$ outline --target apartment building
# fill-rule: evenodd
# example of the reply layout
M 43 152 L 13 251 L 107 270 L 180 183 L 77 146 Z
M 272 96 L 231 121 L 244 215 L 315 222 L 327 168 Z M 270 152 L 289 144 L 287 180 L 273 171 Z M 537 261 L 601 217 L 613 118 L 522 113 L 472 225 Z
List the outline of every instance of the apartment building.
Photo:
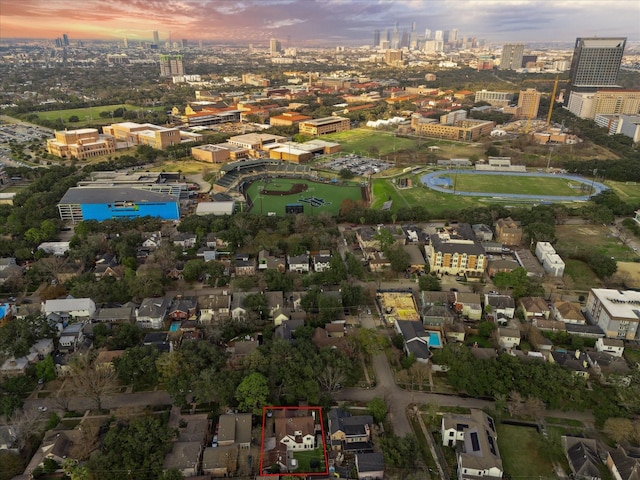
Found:
M 501 107 L 509 105 L 513 99 L 513 94 L 509 92 L 498 92 L 492 91 L 482 90 L 476 92 L 475 97 L 475 102 L 486 102 L 495 107 Z
M 604 332 L 606 337 L 628 340 L 640 340 L 638 327 L 640 320 L 640 292 L 632 291 L 623 291 L 611 289 L 591 289 L 587 298 L 585 314 L 590 322 L 599 326 Z
M 640 90 L 604 89 L 593 92 L 571 92 L 567 107 L 569 111 L 580 118 L 593 119 L 599 114 L 610 115 L 618 114 L 623 115 L 636 115 L 640 110 Z
M 418 115 L 413 115 L 411 125 L 417 134 L 424 135 L 428 137 L 467 141 L 475 140 L 481 136 L 490 134 L 495 126 L 495 122 L 481 120 L 469 119 L 461 120 L 456 122 L 452 125 L 445 125 L 433 122 L 423 118 Z
M 523 230 L 520 223 L 515 221 L 509 217 L 503 219 L 499 219 L 495 224 L 496 236 L 496 240 L 504 245 L 513 246 L 521 245 L 520 244 L 522 240 Z
M 97 129 L 90 128 L 71 130 L 55 131 L 55 138 L 46 140 L 47 153 L 63 158 L 74 158 L 81 160 L 97 156 L 114 154 L 117 146 L 113 136 L 106 134 L 99 134 Z
M 520 92 L 518 100 L 518 118 L 536 118 L 538 115 L 539 106 L 541 95 L 535 88 L 530 88 Z
M 446 274 L 473 277 L 479 277 L 483 275 L 487 265 L 485 250 L 475 238 L 472 228 L 469 224 L 462 223 L 445 229 L 444 231 L 430 236 L 430 244 L 425 247 L 426 258 L 430 266 L 430 271 L 439 274 Z

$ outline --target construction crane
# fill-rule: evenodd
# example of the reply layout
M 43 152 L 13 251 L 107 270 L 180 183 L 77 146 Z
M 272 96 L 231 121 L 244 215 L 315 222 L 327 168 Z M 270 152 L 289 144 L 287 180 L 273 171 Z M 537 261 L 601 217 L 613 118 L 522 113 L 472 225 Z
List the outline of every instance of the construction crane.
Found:
M 559 81 L 559 75 L 557 75 L 555 81 L 553 90 L 551 96 L 549 109 L 547 117 L 546 124 L 547 128 L 550 125 L 553 108 L 555 101 L 556 94 Z

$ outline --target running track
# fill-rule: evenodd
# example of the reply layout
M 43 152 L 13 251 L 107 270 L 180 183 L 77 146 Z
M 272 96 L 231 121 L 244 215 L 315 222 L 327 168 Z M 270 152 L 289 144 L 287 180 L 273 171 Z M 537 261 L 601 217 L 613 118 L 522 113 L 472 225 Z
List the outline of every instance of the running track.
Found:
M 454 193 L 458 195 L 480 197 L 508 198 L 517 199 L 537 199 L 541 201 L 553 201 L 557 202 L 572 201 L 588 201 L 592 196 L 596 195 L 609 188 L 602 184 L 589 180 L 583 177 L 573 175 L 559 174 L 507 172 L 483 171 L 467 170 L 463 171 L 449 170 L 428 173 L 420 178 L 421 182 L 431 189 L 440 192 L 454 194 L 453 190 L 436 185 L 435 179 L 445 175 L 492 175 L 515 176 L 544 177 L 562 178 L 572 181 L 582 183 L 594 189 L 593 194 L 584 196 L 564 196 L 542 195 L 520 194 L 495 193 L 477 192 L 466 192 L 458 191 Z

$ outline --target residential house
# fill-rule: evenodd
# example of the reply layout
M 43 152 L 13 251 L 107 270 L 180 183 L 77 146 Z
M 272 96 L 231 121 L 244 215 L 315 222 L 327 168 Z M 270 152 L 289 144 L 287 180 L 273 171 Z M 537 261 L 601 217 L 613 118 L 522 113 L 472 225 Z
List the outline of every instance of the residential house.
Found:
M 487 274 L 492 278 L 498 273 L 509 273 L 520 267 L 517 261 L 512 260 L 508 259 L 489 259 L 487 269 Z
M 516 347 L 520 345 L 521 336 L 520 334 L 520 330 L 516 328 L 498 328 L 497 332 L 498 334 L 498 343 L 502 349 L 511 349 Z
M 404 245 L 403 248 L 409 259 L 409 271 L 413 273 L 425 273 L 425 259 L 423 255 L 422 250 L 418 245 L 411 244 L 409 245 Z
M 275 421 L 276 443 L 285 447 L 287 451 L 292 450 L 307 450 L 315 448 L 315 420 L 312 415 L 295 417 L 287 417 L 283 415 L 275 417 Z
M 20 279 L 24 275 L 24 271 L 23 267 L 16 265 L 7 265 L 4 269 L 0 270 L 0 285 L 4 285 L 5 283 L 9 282 L 13 279 Z
M 553 332 L 562 331 L 566 331 L 566 327 L 565 323 L 560 321 L 554 320 L 546 320 L 543 318 L 532 318 L 532 325 L 536 327 L 542 331 L 549 331 Z
M 288 256 L 287 260 L 289 267 L 289 271 L 300 273 L 308 273 L 310 270 L 310 259 L 309 254 L 304 254 L 293 256 Z
M 332 408 L 327 415 L 329 440 L 332 450 L 338 450 L 348 452 L 371 452 L 373 447 L 372 442 L 372 435 L 373 417 L 370 415 L 352 415 L 348 412 L 339 408 Z
M 487 259 L 485 251 L 481 244 L 476 239 L 470 224 L 462 223 L 447 228 L 430 236 L 430 244 L 425 246 L 426 257 L 430 267 L 430 271 L 439 275 L 444 274 L 464 276 L 468 278 L 481 278 L 487 266 Z
M 189 442 L 184 442 L 178 441 L 173 443 L 170 452 L 166 454 L 163 463 L 163 470 L 179 470 L 185 478 L 192 477 L 198 474 L 200 467 L 200 457 L 203 450 L 203 446 L 202 442 L 195 441 Z
M 357 478 L 360 480 L 382 480 L 384 477 L 384 455 L 379 452 L 374 452 L 372 453 L 357 453 L 355 456 L 355 462 L 357 473 Z
M 25 375 L 30 364 L 30 363 L 27 357 L 21 357 L 17 358 L 13 357 L 8 357 L 0 367 L 0 377 L 13 377 Z
M 485 310 L 498 324 L 505 325 L 507 324 L 509 320 L 514 318 L 515 310 L 515 301 L 510 295 L 490 294 L 485 294 Z
M 98 281 L 106 276 L 113 277 L 118 279 L 122 277 L 123 273 L 123 269 L 121 268 L 116 256 L 110 253 L 105 253 L 100 255 L 96 259 L 93 271 L 95 277 Z
M 267 307 L 268 315 L 270 319 L 274 319 L 274 316 L 277 311 L 279 312 L 284 306 L 284 296 L 283 292 L 279 291 L 268 291 L 263 294 L 265 298 L 267 303 Z
M 609 450 L 607 454 L 606 464 L 612 474 L 616 480 L 638 480 L 640 477 L 640 448 L 620 445 L 614 450 Z M 638 212 L 638 218 L 640 218 L 640 209 Z
M 587 379 L 589 378 L 587 354 L 579 350 L 574 351 L 554 350 L 549 357 L 549 362 L 557 364 L 572 371 L 576 375 Z
M 140 306 L 135 312 L 136 322 L 141 328 L 148 329 L 161 329 L 164 327 L 164 323 L 171 301 L 165 297 L 157 297 L 155 298 L 145 298 L 142 302 Z
M 0 428 L 0 451 L 9 451 L 19 456 L 20 452 L 16 440 L 16 428 L 12 425 L 2 425 Z
M 286 269 L 286 261 L 285 257 L 281 256 L 271 255 L 268 250 L 263 249 L 258 252 L 258 271 L 271 270 L 275 270 L 281 273 L 285 273 Z
M 316 273 L 320 273 L 326 271 L 330 269 L 330 265 L 332 258 L 332 256 L 329 250 L 324 250 L 313 256 L 312 257 L 313 268 Z
M 168 308 L 167 317 L 171 320 L 186 320 L 195 316 L 197 312 L 197 298 L 192 296 L 180 296 L 175 297 Z
M 418 362 L 427 362 L 431 356 L 431 352 L 429 350 L 429 335 L 424 329 L 422 323 L 416 321 L 396 320 L 395 325 L 397 332 L 403 337 L 404 349 L 407 356 L 412 355 L 415 357 Z
M 274 337 L 283 339 L 290 342 L 293 340 L 293 335 L 296 329 L 302 327 L 305 323 L 304 319 L 291 319 L 283 322 L 275 328 L 274 333 Z
M 312 338 L 312 342 L 318 349 L 325 348 L 338 348 L 342 350 L 349 350 L 349 343 L 346 338 L 342 337 L 332 336 L 325 328 L 317 327 L 314 331 Z
M 582 437 L 562 436 L 561 438 L 563 447 L 572 473 L 572 478 L 582 480 L 597 480 L 601 478 L 599 467 L 602 463 L 598 454 L 597 440 Z
M 200 311 L 199 322 L 203 324 L 219 323 L 229 318 L 231 311 L 231 296 L 225 291 L 221 294 L 214 294 L 198 297 L 198 304 Z
M 224 414 L 219 416 L 218 445 L 222 447 L 225 446 L 234 445 L 240 448 L 246 449 L 250 448 L 252 436 L 252 413 L 238 413 L 234 414 Z
M 236 276 L 251 276 L 255 275 L 256 271 L 256 262 L 254 258 L 250 258 L 249 254 L 237 254 L 235 257 L 235 272 Z
M 462 315 L 470 320 L 480 321 L 482 316 L 482 307 L 480 294 L 474 293 L 458 292 L 454 292 L 454 301 L 453 305 L 454 311 L 462 314 Z
M 581 336 L 587 338 L 591 338 L 595 339 L 605 337 L 605 334 L 601 328 L 597 325 L 586 324 L 570 323 L 565 324 L 565 329 L 568 333 L 572 335 Z
M 489 348 L 479 347 L 477 343 L 475 343 L 470 350 L 471 355 L 477 360 L 486 360 L 490 359 L 497 358 L 498 352 L 493 348 Z
M 375 250 L 364 251 L 364 255 L 367 260 L 370 271 L 375 273 L 389 270 L 391 267 L 391 263 L 389 259 L 385 256 L 384 252 Z
M 42 458 L 43 463 L 45 459 L 51 459 L 60 464 L 64 463 L 67 458 L 73 458 L 71 455 L 71 449 L 73 445 L 73 442 L 70 436 L 70 432 L 49 430 L 46 434 L 41 444 L 40 449 L 43 455 Z
M 579 303 L 564 301 L 560 300 L 556 300 L 552 306 L 553 317 L 558 321 L 566 323 L 585 324 L 586 320 L 581 311 L 581 308 Z
M 13 266 L 17 266 L 16 259 L 13 257 L 4 257 L 0 258 L 0 271 L 2 271 Z
M 445 413 L 442 418 L 441 429 L 442 442 L 443 446 L 456 447 L 456 451 L 458 470 L 458 480 L 476 480 L 480 477 L 491 479 L 501 479 L 504 473 L 500 454 L 498 448 L 497 433 L 494 421 L 490 416 L 480 410 L 472 409 L 470 415 L 464 415 Z
M 271 313 L 273 320 L 274 326 L 280 326 L 284 322 L 288 322 L 291 318 L 291 313 L 289 309 L 280 307 L 276 309 Z
M 70 298 L 46 300 L 43 304 L 42 311 L 47 318 L 49 318 L 51 314 L 57 315 L 64 323 L 69 320 L 86 319 L 92 319 L 96 311 L 96 306 L 92 299 L 88 298 L 78 298 L 68 297 Z
M 53 339 L 48 338 L 44 339 L 40 339 L 32 346 L 30 350 L 31 350 L 38 354 L 39 358 L 41 359 L 53 353 L 54 349 L 54 343 Z
M 96 368 L 100 368 L 112 370 L 115 370 L 114 360 L 123 356 L 126 350 L 101 350 L 95 358 L 95 362 Z
M 60 334 L 58 345 L 59 352 L 73 352 L 81 345 L 84 340 L 84 328 L 85 324 L 81 322 L 77 323 L 73 323 L 66 326 Z
M 171 240 L 173 244 L 182 248 L 186 250 L 187 249 L 192 248 L 196 246 L 197 238 L 196 234 L 188 233 L 177 233 L 172 236 Z
M 142 248 L 147 249 L 152 251 L 156 249 L 161 245 L 162 241 L 162 237 L 161 232 L 149 232 L 142 234 L 145 239 L 141 244 Z
M 229 357 L 227 362 L 230 367 L 236 368 L 242 365 L 243 359 L 256 351 L 259 345 L 258 341 L 251 338 L 247 340 L 240 340 L 238 339 L 230 341 L 226 349 L 226 353 L 228 353 Z
M 591 323 L 601 328 L 607 338 L 616 338 L 626 340 L 635 340 L 640 339 L 640 316 L 638 312 L 640 308 L 640 292 L 609 289 L 591 289 L 586 302 L 585 314 Z
M 450 308 L 454 298 L 453 292 L 437 292 L 421 291 L 420 301 L 421 305 L 420 314 L 423 325 L 428 326 L 442 330 L 446 326 L 452 325 L 455 318 L 454 311 Z
M 244 308 L 244 302 L 246 298 L 251 293 L 247 292 L 234 292 L 232 297 L 231 308 L 231 318 L 235 321 L 244 321 L 249 313 L 248 309 Z
M 143 345 L 148 346 L 153 346 L 162 352 L 169 352 L 173 351 L 173 342 L 171 342 L 169 338 L 169 334 L 165 332 L 153 332 L 146 334 L 143 340 Z
M 548 319 L 550 314 L 550 308 L 545 300 L 541 297 L 521 297 L 518 302 L 519 307 L 524 314 L 525 320 L 531 321 L 535 317 L 540 317 Z
M 132 306 L 124 306 L 120 307 L 110 307 L 99 308 L 94 316 L 93 321 L 103 323 L 115 323 L 119 324 L 124 323 L 132 323 L 134 319 L 134 314 L 135 308 Z
M 623 358 L 614 356 L 605 352 L 591 351 L 587 351 L 587 360 L 592 372 L 601 378 L 605 383 L 614 384 L 620 386 L 629 386 L 632 380 L 631 371 L 627 363 Z
M 500 219 L 495 223 L 496 236 L 496 240 L 507 246 L 518 246 L 522 242 L 523 230 L 520 222 L 515 221 L 510 217 Z
M 477 239 L 481 242 L 491 242 L 493 239 L 493 231 L 487 225 L 483 224 L 473 224 L 472 228 Z
M 595 345 L 597 352 L 603 352 L 607 353 L 616 357 L 622 357 L 624 350 L 624 344 L 623 340 L 618 339 L 602 338 L 597 338 Z
M 229 466 L 237 461 L 237 446 L 231 445 L 224 447 L 208 447 L 204 449 L 202 460 L 202 473 L 214 477 L 226 477 L 236 472 L 230 471 Z
M 360 247 L 363 252 L 370 249 L 376 250 L 380 250 L 381 248 L 379 237 L 379 233 L 377 229 L 371 226 L 365 226 L 355 230 L 356 238 Z

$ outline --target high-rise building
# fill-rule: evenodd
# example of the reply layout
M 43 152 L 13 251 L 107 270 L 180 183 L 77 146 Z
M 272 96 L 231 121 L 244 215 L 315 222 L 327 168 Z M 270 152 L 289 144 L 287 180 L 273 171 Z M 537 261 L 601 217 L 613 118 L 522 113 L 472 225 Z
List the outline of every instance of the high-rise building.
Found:
M 522 68 L 522 60 L 524 52 L 524 44 L 510 44 L 506 43 L 503 47 L 499 70 L 514 70 Z
M 69 39 L 67 34 L 65 33 L 62 38 L 63 38 L 63 46 L 69 46 Z
M 128 47 L 128 41 L 127 37 L 124 37 L 123 41 L 123 45 L 126 50 Z
M 59 37 L 55 39 L 55 44 L 57 48 L 62 48 L 63 44 L 63 42 L 61 38 Z
M 442 30 L 436 30 L 434 39 L 437 40 L 443 40 L 444 34 Z
M 187 48 L 188 46 L 188 40 L 186 39 L 182 39 L 181 42 L 181 47 L 183 48 Z
M 159 45 L 159 35 L 158 31 L 153 31 L 153 44 L 158 45 Z
M 380 45 L 380 30 L 375 30 L 374 33 L 373 47 L 378 48 Z
M 432 36 L 432 33 L 430 29 L 426 29 L 425 32 L 425 40 L 430 40 L 432 39 L 431 34 Z
M 518 100 L 518 115 L 520 118 L 533 119 L 537 117 L 541 95 L 535 88 L 529 88 L 520 92 Z
M 451 30 L 449 38 L 449 42 L 454 44 L 457 43 L 458 37 L 458 30 L 457 28 Z
M 182 59 L 182 55 L 160 55 L 159 59 L 160 61 L 160 77 L 166 77 L 184 75 L 184 71 Z
M 270 39 L 270 53 L 272 56 L 276 56 L 280 53 L 282 49 L 281 46 L 281 42 L 278 40 L 274 38 Z
M 570 71 L 570 83 L 572 91 L 585 91 L 594 90 L 601 87 L 609 87 L 616 86 L 617 79 L 626 42 L 626 37 L 608 38 L 579 38 L 576 41 Z

